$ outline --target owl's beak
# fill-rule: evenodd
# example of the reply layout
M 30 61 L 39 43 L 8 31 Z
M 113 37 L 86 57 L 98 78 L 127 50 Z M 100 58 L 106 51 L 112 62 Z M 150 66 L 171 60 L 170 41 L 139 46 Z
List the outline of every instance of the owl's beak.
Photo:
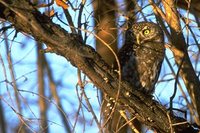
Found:
M 141 45 L 140 44 L 141 42 L 140 41 L 140 37 L 139 33 L 136 37 L 137 44 Z

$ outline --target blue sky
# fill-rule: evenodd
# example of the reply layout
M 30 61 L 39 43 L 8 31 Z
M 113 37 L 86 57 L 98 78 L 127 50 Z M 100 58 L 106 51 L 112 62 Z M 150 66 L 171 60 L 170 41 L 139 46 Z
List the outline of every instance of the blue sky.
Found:
M 13 64 L 16 81 L 19 88 L 21 97 L 23 113 L 24 118 L 27 118 L 27 121 L 31 122 L 33 130 L 39 123 L 39 117 L 38 100 L 37 75 L 37 55 L 36 50 L 37 46 L 33 38 L 23 33 L 18 33 L 17 37 L 12 41 L 14 34 L 13 29 L 9 29 L 6 33 L 11 35 L 8 36 L 10 53 L 13 61 Z M 80 104 L 77 95 L 81 93 L 80 88 L 76 89 L 77 80 L 77 69 L 70 64 L 66 59 L 58 55 L 51 53 L 46 53 L 45 55 L 52 71 L 54 80 L 58 84 L 57 91 L 61 99 L 62 104 L 64 107 L 64 111 L 68 117 L 72 126 L 74 124 L 77 113 L 78 108 Z M 9 131 L 11 132 L 12 128 L 19 122 L 16 113 L 11 109 L 11 105 L 15 110 L 16 108 L 13 87 L 5 82 L 5 75 L 1 74 L 0 77 L 0 95 L 3 100 L 2 101 L 7 121 Z M 46 88 L 45 89 L 47 98 L 49 98 L 49 102 L 47 99 L 48 107 L 48 116 L 50 133 L 55 133 L 53 132 L 59 131 L 59 133 L 64 133 L 64 127 L 60 117 L 58 108 L 55 103 L 50 94 L 47 79 L 45 79 Z M 82 114 L 79 114 L 79 121 L 75 129 L 77 133 L 83 132 L 92 133 L 98 132 L 97 126 L 90 112 L 88 112 L 87 108 L 83 106 Z M 161 82 L 156 86 L 155 99 L 162 103 L 164 105 L 168 106 L 170 96 L 173 94 L 174 84 L 174 80 L 167 82 Z M 100 105 L 98 101 L 99 95 L 96 87 L 94 87 L 92 83 L 87 83 L 85 90 L 89 99 L 98 118 L 100 118 Z M 0 55 L 3 59 L 4 64 L 6 69 L 7 78 L 9 82 L 12 82 L 8 67 L 5 42 L 3 35 L 1 35 L 0 40 Z M 93 25 L 93 20 L 90 14 L 92 11 L 92 6 L 88 0 L 84 9 L 83 23 L 88 16 L 90 17 L 88 25 L 92 26 L 87 30 L 93 31 L 92 27 Z M 180 93 L 178 88 L 178 92 L 175 99 L 176 103 L 174 106 L 178 108 L 184 108 L 185 104 L 186 104 Z M 167 72 L 169 74 L 163 79 L 169 79 L 174 77 L 170 73 L 170 71 L 166 61 L 164 61 L 161 73 L 160 78 L 164 76 Z M 177 71 L 171 51 L 167 49 L 166 54 L 167 58 L 169 59 L 173 66 L 175 71 Z M 60 7 L 58 7 L 54 4 L 54 8 L 62 20 L 66 22 L 65 18 Z M 78 15 L 78 11 L 74 11 L 69 8 L 71 14 L 76 25 Z M 86 43 L 94 47 L 95 43 L 94 36 L 90 35 Z M 65 29 L 70 32 L 69 27 L 59 22 L 54 16 L 53 21 L 60 25 Z M 146 15 L 147 14 L 152 11 L 150 6 L 144 10 Z M 148 20 L 155 22 L 154 16 L 149 16 L 151 17 L 147 17 Z M 2 64 L 0 62 L 0 73 L 4 73 L 3 72 Z M 191 44 L 195 42 L 191 37 L 189 40 Z M 199 52 L 195 48 L 191 48 L 192 51 Z M 86 106 L 84 99 L 82 103 Z M 139 20 L 142 21 L 141 15 Z M 89 82 L 89 78 L 85 80 Z M 31 121 L 29 118 L 35 119 Z M 84 118 L 88 121 L 84 121 L 83 117 Z M 184 14 L 187 12 L 181 12 Z M 118 35 L 122 37 L 120 33 Z M 189 16 L 193 19 L 191 15 Z M 182 84 L 182 85 L 184 89 L 184 85 Z M 182 83 L 182 80 L 179 81 Z M 8 88 L 5 86 L 8 85 Z

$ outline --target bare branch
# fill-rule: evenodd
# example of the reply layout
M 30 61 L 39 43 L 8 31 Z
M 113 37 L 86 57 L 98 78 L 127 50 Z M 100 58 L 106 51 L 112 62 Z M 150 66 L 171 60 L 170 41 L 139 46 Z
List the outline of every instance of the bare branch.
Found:
M 82 45 L 81 40 L 78 35 L 70 34 L 68 33 L 58 25 L 54 24 L 48 17 L 40 13 L 25 0 L 16 0 L 11 4 L 5 0 L 0 0 L 0 10 L 1 14 L 0 17 L 7 20 L 15 26 L 18 30 L 29 34 L 39 41 L 44 43 L 51 48 L 52 52 L 64 57 L 89 77 L 92 82 L 105 93 L 114 98 L 119 97 L 118 102 L 124 104 L 126 109 L 132 114 L 136 114 L 137 119 L 143 123 L 151 127 L 159 132 L 170 132 L 171 130 L 170 125 L 173 124 L 173 130 L 177 132 L 181 132 L 188 128 L 194 128 L 184 119 L 177 117 L 172 114 L 168 114 L 168 111 L 161 105 L 155 101 L 150 97 L 148 97 L 130 86 L 129 84 L 123 81 L 121 82 L 119 81 L 118 76 L 102 59 L 95 51 L 94 49 L 86 45 Z M 117 96 L 119 84 L 121 92 Z M 185 122 L 187 123 L 175 125 L 179 122 Z M 82 52 L 87 54 L 81 54 Z

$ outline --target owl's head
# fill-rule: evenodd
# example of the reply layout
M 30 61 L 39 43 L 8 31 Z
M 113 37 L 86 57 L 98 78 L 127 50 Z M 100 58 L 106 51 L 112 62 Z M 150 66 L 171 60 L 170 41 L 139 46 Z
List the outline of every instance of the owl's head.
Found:
M 133 41 L 139 45 L 144 43 L 146 42 L 150 42 L 161 43 L 161 45 L 164 41 L 164 37 L 163 32 L 160 27 L 156 24 L 151 22 L 140 22 L 133 24 L 131 28 L 128 31 L 129 36 L 134 40 L 131 41 Z

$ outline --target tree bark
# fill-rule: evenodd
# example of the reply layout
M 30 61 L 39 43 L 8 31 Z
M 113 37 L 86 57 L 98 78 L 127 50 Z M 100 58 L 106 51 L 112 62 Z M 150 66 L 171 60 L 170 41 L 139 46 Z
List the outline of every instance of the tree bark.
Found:
M 94 13 L 95 17 L 95 27 L 96 35 L 98 36 L 108 44 L 113 50 L 113 51 L 117 53 L 118 50 L 117 45 L 117 32 L 116 15 L 117 5 L 115 0 L 97 0 L 93 2 Z M 96 49 L 97 51 L 105 61 L 107 63 L 111 66 L 115 59 L 115 58 L 113 54 L 107 46 L 103 45 L 101 41 L 97 39 L 96 42 Z
M 118 91 L 118 87 L 121 90 L 119 96 L 118 102 L 126 106 L 125 107 L 131 114 L 136 115 L 137 119 L 158 132 L 170 132 L 173 130 L 177 132 L 182 132 L 189 128 L 194 130 L 190 124 L 185 120 L 168 113 L 165 107 L 148 97 L 130 86 L 127 82 L 119 81 L 118 76 L 105 62 L 95 51 L 92 47 L 86 45 L 82 45 L 82 42 L 78 35 L 68 33 L 62 28 L 58 25 L 53 23 L 49 18 L 35 9 L 28 1 L 24 0 L 17 0 L 10 2 L 6 0 L 0 0 L 0 17 L 12 23 L 15 28 L 19 31 L 24 32 L 34 37 L 36 40 L 46 44 L 50 52 L 55 53 L 64 57 L 73 65 L 78 68 L 89 77 L 92 82 L 100 89 L 105 93 L 114 98 L 116 98 Z M 182 125 L 177 123 L 182 122 Z
M 163 3 L 166 14 L 163 13 L 155 4 L 152 0 L 150 0 L 150 2 L 153 6 L 154 8 L 154 12 L 167 22 L 170 28 L 171 35 L 169 39 L 172 45 L 171 44 L 171 48 L 175 58 L 175 61 L 180 71 L 179 74 L 181 78 L 182 78 L 190 96 L 192 105 L 193 106 L 191 110 L 195 111 L 193 116 L 197 124 L 200 125 L 200 103 L 199 105 L 200 97 L 200 92 L 199 85 L 200 87 L 200 82 L 193 67 L 189 57 L 187 49 L 188 49 L 188 45 L 186 44 L 185 39 L 183 35 L 180 23 L 180 19 L 178 15 L 177 8 L 176 10 L 175 4 L 173 0 L 169 0 L 167 1 L 163 0 L 162 3 Z

